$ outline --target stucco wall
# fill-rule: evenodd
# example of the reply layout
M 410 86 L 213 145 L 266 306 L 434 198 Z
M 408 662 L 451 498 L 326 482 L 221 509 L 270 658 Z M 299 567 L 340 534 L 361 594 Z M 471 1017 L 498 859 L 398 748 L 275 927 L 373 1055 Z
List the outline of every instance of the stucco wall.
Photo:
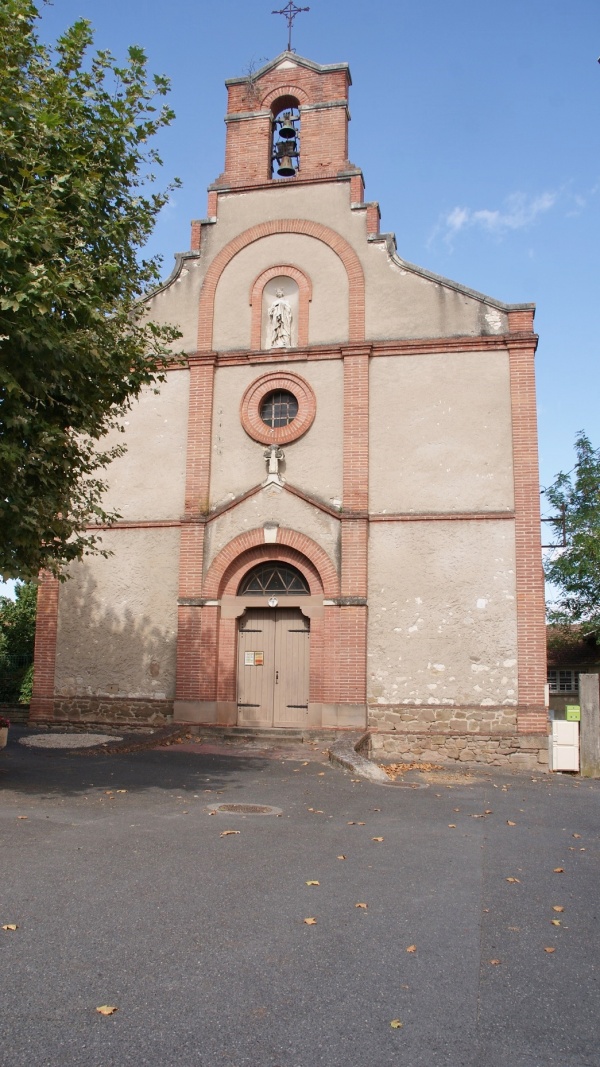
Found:
M 263 526 L 266 522 L 276 522 L 282 527 L 286 527 L 305 534 L 320 544 L 336 564 L 339 559 L 339 520 L 283 490 L 268 487 L 208 524 L 206 528 L 205 561 L 207 568 L 219 551 L 238 534 Z
M 245 390 L 250 383 L 269 371 L 285 370 L 299 375 L 309 382 L 316 395 L 316 415 L 312 426 L 302 438 L 284 446 L 285 459 L 281 469 L 285 479 L 305 491 L 321 497 L 328 504 L 341 501 L 342 485 L 343 370 L 341 359 L 315 362 L 302 361 L 284 364 L 279 362 L 252 366 L 217 367 L 215 376 L 210 497 L 211 507 L 224 502 L 263 482 L 266 477 L 265 446 L 253 441 L 245 432 L 240 421 L 240 404 Z
M 238 253 L 223 271 L 216 290 L 213 336 L 213 347 L 218 350 L 249 348 L 251 313 L 249 299 L 252 283 L 263 270 L 281 263 L 297 266 L 311 278 L 313 285 L 313 298 L 309 306 L 309 343 L 332 343 L 348 339 L 348 281 L 345 269 L 338 256 L 324 242 L 296 233 L 266 237 L 253 243 Z
M 182 337 L 173 342 L 172 347 L 175 352 L 195 352 L 197 348 L 198 318 L 198 310 L 200 290 L 208 264 L 207 255 L 196 258 L 190 257 L 185 260 L 177 277 L 167 288 L 160 291 L 147 302 L 146 307 L 151 318 L 158 323 L 167 323 L 177 326 L 182 333 Z
M 379 522 L 371 525 L 369 545 L 369 613 L 368 700 L 384 704 L 421 704 L 514 705 L 517 701 L 517 650 L 515 586 L 514 526 L 512 520 L 480 521 Z
M 160 383 L 158 396 L 152 389 L 145 389 L 123 420 L 125 434 L 111 434 L 106 440 L 127 446 L 126 454 L 114 461 L 107 470 L 108 490 L 102 501 L 107 510 L 116 509 L 124 520 L 172 519 L 181 517 L 184 505 L 189 389 L 189 371 L 182 370 L 168 373 L 165 383 Z
M 268 219 L 299 218 L 318 222 L 336 231 L 352 245 L 362 263 L 366 285 L 366 339 L 388 339 L 398 337 L 468 336 L 503 333 L 507 331 L 507 316 L 505 312 L 452 287 L 420 274 L 390 255 L 385 241 L 367 241 L 366 209 L 352 210 L 350 206 L 350 182 L 321 185 L 273 187 L 266 190 L 219 195 L 218 224 L 205 229 L 203 257 L 207 262 L 237 234 Z M 291 235 L 282 239 L 289 249 Z M 257 243 L 249 246 L 251 256 Z M 283 262 L 296 262 L 288 256 Z M 237 347 L 228 342 L 226 347 Z
M 370 507 L 376 513 L 512 510 L 514 489 L 512 459 L 512 438 L 508 357 L 505 352 L 379 357 L 370 362 Z
M 106 531 L 103 535 L 103 547 L 115 553 L 110 558 L 89 557 L 72 567 L 72 578 L 60 588 L 56 678 L 57 696 L 106 695 L 161 699 L 174 696 L 179 536 L 178 528 Z

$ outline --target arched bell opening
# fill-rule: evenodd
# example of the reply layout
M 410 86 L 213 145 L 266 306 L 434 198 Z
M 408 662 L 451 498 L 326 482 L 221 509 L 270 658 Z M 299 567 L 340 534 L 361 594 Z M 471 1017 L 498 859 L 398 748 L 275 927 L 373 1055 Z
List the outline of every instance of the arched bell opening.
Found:
M 299 102 L 296 98 L 289 96 L 283 96 L 274 101 L 271 108 L 273 116 L 272 125 L 271 152 L 271 168 L 272 177 L 279 178 L 287 178 L 294 177 L 300 168 L 300 130 L 301 120 Z

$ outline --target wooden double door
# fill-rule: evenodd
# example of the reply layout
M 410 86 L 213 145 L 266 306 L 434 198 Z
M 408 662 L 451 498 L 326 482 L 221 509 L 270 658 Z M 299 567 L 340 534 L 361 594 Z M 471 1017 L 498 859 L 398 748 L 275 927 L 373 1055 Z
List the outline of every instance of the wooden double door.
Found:
M 296 608 L 248 609 L 239 621 L 238 636 L 238 724 L 265 727 L 306 727 L 308 720 L 309 677 L 309 647 L 310 627 L 309 620 Z

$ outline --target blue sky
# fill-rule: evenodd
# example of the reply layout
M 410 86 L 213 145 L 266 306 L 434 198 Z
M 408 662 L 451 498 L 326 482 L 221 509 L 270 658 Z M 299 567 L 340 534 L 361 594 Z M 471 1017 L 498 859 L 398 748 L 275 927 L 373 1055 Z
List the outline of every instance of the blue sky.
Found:
M 370 5 L 351 0 L 312 0 L 309 13 L 297 17 L 292 42 L 298 53 L 321 63 L 348 61 L 352 73 L 350 159 L 364 170 L 367 198 L 380 201 L 383 230 L 395 232 L 401 257 L 505 301 L 537 303 L 535 326 L 540 338 L 537 359 L 541 484 L 548 484 L 559 470 L 572 468 L 574 435 L 582 427 L 599 446 L 598 401 L 600 390 L 599 331 L 600 102 L 600 19 L 597 1 L 577 0 L 572 4 L 549 0 L 505 0 L 501 5 L 472 0 L 421 0 L 418 4 L 385 0 Z M 43 9 L 40 34 L 49 43 L 78 16 L 92 21 L 98 45 L 122 58 L 130 42 L 145 47 L 152 71 L 170 76 L 176 122 L 160 139 L 165 181 L 176 174 L 184 183 L 160 218 L 148 250 L 163 255 L 165 276 L 170 272 L 174 252 L 189 248 L 189 220 L 206 214 L 206 188 L 222 170 L 224 148 L 225 78 L 242 75 L 285 49 L 288 32 L 283 18 L 270 13 L 275 4 L 253 0 L 174 0 L 169 4 L 148 0 L 58 0 Z

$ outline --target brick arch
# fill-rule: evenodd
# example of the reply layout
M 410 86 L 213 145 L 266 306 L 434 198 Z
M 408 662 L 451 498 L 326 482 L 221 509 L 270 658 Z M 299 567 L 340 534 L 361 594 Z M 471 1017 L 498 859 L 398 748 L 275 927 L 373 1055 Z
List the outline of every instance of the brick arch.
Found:
M 308 343 L 308 305 L 312 298 L 312 283 L 310 277 L 299 268 L 288 264 L 282 264 L 268 268 L 255 279 L 251 287 L 249 302 L 252 308 L 250 349 L 259 351 L 261 347 L 262 303 L 262 296 L 265 285 L 272 279 L 280 275 L 290 277 L 297 283 L 299 292 L 298 327 L 298 336 L 297 343 L 298 347 L 305 347 Z
M 286 546 L 268 544 L 264 543 L 242 554 L 228 569 L 223 577 L 221 585 L 222 595 L 236 596 L 240 584 L 247 572 L 259 563 L 268 562 L 278 562 L 290 564 L 302 573 L 307 582 L 311 595 L 323 595 L 322 583 L 317 568 L 309 562 L 303 554 Z
M 276 100 L 281 97 L 291 96 L 296 98 L 300 105 L 309 103 L 309 98 L 306 92 L 297 85 L 286 84 L 272 90 L 261 100 L 260 105 L 261 110 L 268 108 L 269 109 Z
M 249 567 L 262 560 L 273 559 L 289 562 L 300 569 L 307 579 L 312 594 L 333 597 L 339 595 L 339 581 L 336 569 L 328 554 L 313 540 L 300 532 L 286 528 L 279 528 L 277 532 L 277 543 L 265 544 L 263 527 L 242 533 L 231 540 L 217 555 L 210 566 L 205 578 L 203 594 L 206 598 L 216 598 L 224 594 L 235 595 L 240 581 Z
M 224 270 L 236 255 L 251 244 L 263 238 L 278 234 L 295 233 L 309 236 L 326 244 L 340 259 L 346 271 L 349 285 L 349 342 L 359 342 L 365 339 L 365 290 L 364 275 L 359 258 L 349 243 L 337 232 L 321 223 L 300 219 L 279 219 L 264 222 L 251 227 L 235 237 L 219 252 L 208 268 L 200 295 L 198 338 L 198 351 L 210 351 L 212 347 L 214 304 L 217 285 Z

